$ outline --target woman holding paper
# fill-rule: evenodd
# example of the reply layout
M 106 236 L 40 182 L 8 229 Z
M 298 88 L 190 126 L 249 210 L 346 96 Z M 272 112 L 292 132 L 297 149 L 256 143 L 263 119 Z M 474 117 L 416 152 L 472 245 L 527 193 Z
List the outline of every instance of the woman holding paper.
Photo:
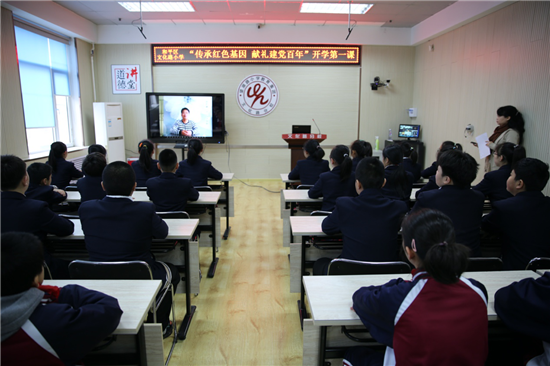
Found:
M 498 125 L 489 139 L 486 144 L 491 150 L 491 154 L 485 159 L 485 172 L 498 170 L 498 166 L 495 164 L 493 152 L 495 151 L 496 146 L 502 143 L 509 142 L 516 145 L 521 144 L 524 131 L 525 133 L 524 125 L 525 123 L 521 113 L 513 106 L 509 105 L 498 108 L 496 121 Z M 473 144 L 477 147 L 477 142 Z

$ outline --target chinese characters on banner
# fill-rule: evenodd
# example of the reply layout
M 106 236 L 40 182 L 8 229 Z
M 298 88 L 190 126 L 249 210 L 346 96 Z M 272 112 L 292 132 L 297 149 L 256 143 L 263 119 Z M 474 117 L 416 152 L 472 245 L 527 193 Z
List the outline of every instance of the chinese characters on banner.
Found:
M 140 85 L 140 76 L 139 65 L 112 65 L 112 80 L 113 94 L 141 94 Z
M 294 64 L 350 65 L 360 65 L 361 46 L 315 45 L 268 45 L 202 45 L 153 45 L 153 64 L 203 64 L 238 63 L 242 64 L 261 63 Z
M 283 139 L 326 139 L 326 134 L 301 134 L 297 133 L 299 134 L 285 134 L 283 135 Z

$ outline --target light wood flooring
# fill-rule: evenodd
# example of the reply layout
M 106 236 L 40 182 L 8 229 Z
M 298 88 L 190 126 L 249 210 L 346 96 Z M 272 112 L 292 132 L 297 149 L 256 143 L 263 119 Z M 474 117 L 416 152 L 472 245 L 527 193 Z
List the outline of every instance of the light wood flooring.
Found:
M 212 255 L 211 248 L 200 248 L 200 262 L 203 275 L 200 295 L 192 297 L 192 305 L 198 306 L 185 341 L 178 341 L 169 365 L 302 365 L 302 336 L 297 309 L 298 294 L 290 294 L 289 289 L 289 248 L 282 247 L 282 221 L 280 217 L 280 189 L 285 188 L 281 180 L 243 180 L 249 184 L 262 186 L 278 193 L 272 193 L 260 188 L 250 187 L 237 180 L 233 180 L 235 203 L 235 217 L 229 219 L 231 228 L 228 240 L 223 240 L 218 253 L 219 261 L 215 277 L 210 279 L 206 276 Z M 176 298 L 178 326 L 185 312 L 185 294 L 177 294 Z M 164 342 L 165 356 L 167 356 L 173 339 L 168 337 Z M 225 218 L 222 218 L 222 233 L 225 228 Z

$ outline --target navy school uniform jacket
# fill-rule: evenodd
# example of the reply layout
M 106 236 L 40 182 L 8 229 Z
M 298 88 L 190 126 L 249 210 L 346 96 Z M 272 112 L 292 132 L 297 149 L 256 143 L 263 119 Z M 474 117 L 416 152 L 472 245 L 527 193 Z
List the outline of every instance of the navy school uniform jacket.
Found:
M 439 186 L 436 184 L 435 179 L 435 175 L 431 176 L 430 176 L 427 183 L 420 189 L 415 193 L 415 197 L 418 198 L 419 195 L 424 192 L 432 190 L 439 189 Z
M 138 161 L 134 161 L 131 165 L 134 170 L 136 178 L 137 187 L 146 187 L 146 181 L 151 178 L 159 176 L 161 173 L 157 165 L 158 161 L 153 159 L 150 166 L 149 172 L 147 172 L 143 169 Z
M 340 174 L 341 168 L 337 166 L 331 171 L 322 173 L 313 187 L 309 189 L 308 194 L 309 198 L 316 198 L 323 197 L 322 210 L 327 211 L 332 211 L 336 204 L 336 198 L 344 196 L 354 196 L 355 188 L 355 177 L 353 172 L 347 180 L 343 182 L 341 181 Z
M 158 177 L 149 179 L 146 183 L 147 189 L 147 194 L 156 207 L 156 212 L 175 211 L 185 211 L 186 207 L 187 201 L 196 201 L 199 197 L 199 192 L 194 188 L 190 179 L 178 177 L 174 174 L 169 172 L 164 172 Z
M 431 166 L 421 171 L 421 177 L 426 178 L 428 178 L 435 175 L 436 174 L 438 165 L 437 166 L 437 161 L 434 161 Z
M 343 236 L 343 248 L 340 258 L 364 261 L 392 261 L 398 259 L 399 245 L 397 236 L 400 229 L 402 220 L 408 209 L 407 204 L 402 201 L 389 199 L 383 195 L 380 189 L 365 189 L 356 197 L 341 197 L 336 200 L 336 206 L 332 213 L 322 221 L 322 231 L 330 235 L 341 232 Z
M 103 293 L 87 289 L 77 285 L 68 285 L 61 288 L 50 286 L 33 287 L 26 291 L 18 294 L 2 297 L 2 365 L 8 366 L 15 365 L 76 365 L 100 342 L 115 330 L 119 323 L 122 312 L 116 299 Z M 51 346 L 50 351 L 44 346 Z
M 477 190 L 483 193 L 492 203 L 496 201 L 513 197 L 511 193 L 507 191 L 506 186 L 506 182 L 511 173 L 511 166 L 508 164 L 502 166 L 497 170 L 489 172 L 485 174 L 483 180 L 478 184 L 471 189 Z
M 97 199 L 103 199 L 106 195 L 106 193 L 101 186 L 102 178 L 101 176 L 98 177 L 86 176 L 77 181 L 77 188 L 80 193 L 81 197 L 81 203 L 87 201 Z
M 322 173 L 330 171 L 329 164 L 327 160 L 315 160 L 311 155 L 305 159 L 299 160 L 294 168 L 288 175 L 288 179 L 293 180 L 300 180 L 301 184 L 314 185 L 317 181 L 319 177 Z
M 28 198 L 46 202 L 49 206 L 56 205 L 64 201 L 66 197 L 59 193 L 54 191 L 54 187 L 50 185 L 46 186 L 34 184 L 30 184 L 29 187 L 25 193 L 25 196 Z
M 495 294 L 495 310 L 499 318 L 504 322 L 506 326 L 513 330 L 529 336 L 537 338 L 550 343 L 550 272 L 546 272 L 540 277 L 536 278 L 527 278 L 500 289 Z
M 414 182 L 418 181 L 421 177 L 421 168 L 419 164 L 417 163 L 413 163 L 411 159 L 409 158 L 404 157 L 403 160 L 403 167 L 404 167 L 406 171 L 410 172 L 413 176 L 413 182 Z
M 470 256 L 480 256 L 480 235 L 484 196 L 481 192 L 473 190 L 469 188 L 462 189 L 452 185 L 446 185 L 438 189 L 424 192 L 419 195 L 416 203 L 412 210 L 413 211 L 423 208 L 429 208 L 438 210 L 450 217 L 454 225 L 456 233 L 456 242 L 468 246 L 471 250 Z
M 189 164 L 187 159 L 180 162 L 176 174 L 177 176 L 187 178 L 191 180 L 194 186 L 204 186 L 208 185 L 208 178 L 216 180 L 222 179 L 223 175 L 221 172 L 215 169 L 210 161 L 204 159 L 200 156 L 198 156 L 197 159 L 193 165 Z
M 362 159 L 363 158 L 356 157 L 352 159 L 352 171 L 355 171 L 357 167 L 357 166 Z
M 168 234 L 168 225 L 155 213 L 155 206 L 149 202 L 136 202 L 128 198 L 116 198 L 107 196 L 101 200 L 94 200 L 85 202 L 80 205 L 79 214 L 85 238 L 86 247 L 91 261 L 124 261 L 139 260 L 147 262 L 151 268 L 154 278 L 164 280 L 166 272 L 162 266 L 156 263 L 150 251 L 153 238 L 164 239 Z
M 488 353 L 488 343 L 487 292 L 484 286 L 475 280 L 462 277 L 455 284 L 443 284 L 435 280 L 424 271 L 413 270 L 412 282 L 398 278 L 380 286 L 361 287 L 353 296 L 353 308 L 373 337 L 379 342 L 387 346 L 384 365 L 408 365 L 483 366 Z
M 46 202 L 30 199 L 20 193 L 7 191 L 1 193 L 1 233 L 8 232 L 18 231 L 31 233 L 39 237 L 42 242 L 46 242 L 46 238 L 47 234 L 53 234 L 59 236 L 67 236 L 72 234 L 74 230 L 74 224 L 68 219 L 59 216 L 51 210 Z
M 69 184 L 72 179 L 77 179 L 83 177 L 83 173 L 74 166 L 75 163 L 69 162 L 62 158 L 58 158 L 56 161 L 57 165 L 56 169 L 52 174 L 52 185 L 54 185 L 61 189 L 65 189 Z
M 521 192 L 511 198 L 494 202 L 491 213 L 483 218 L 483 228 L 497 234 L 501 237 L 502 249 L 503 269 L 510 270 L 521 270 L 525 269 L 530 260 L 536 257 L 550 257 L 550 249 L 547 226 L 550 221 L 550 197 L 545 197 L 542 192 L 536 191 Z
M 414 179 L 413 175 L 405 170 L 407 181 L 405 187 L 405 191 L 403 196 L 399 195 L 396 189 L 396 184 L 392 176 L 394 172 L 398 169 L 399 166 L 391 165 L 386 167 L 384 172 L 386 181 L 386 183 L 382 189 L 382 193 L 386 196 L 394 199 L 398 199 L 408 201 L 411 195 Z

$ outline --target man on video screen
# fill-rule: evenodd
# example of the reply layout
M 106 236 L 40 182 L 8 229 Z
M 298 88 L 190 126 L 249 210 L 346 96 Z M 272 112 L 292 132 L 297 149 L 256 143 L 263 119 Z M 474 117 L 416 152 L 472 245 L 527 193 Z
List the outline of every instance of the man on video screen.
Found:
M 197 128 L 195 123 L 189 119 L 190 112 L 188 108 L 184 107 L 181 111 L 181 119 L 176 120 L 174 124 L 171 129 L 170 133 L 171 135 L 184 136 L 190 137 L 194 136 L 194 132 Z

